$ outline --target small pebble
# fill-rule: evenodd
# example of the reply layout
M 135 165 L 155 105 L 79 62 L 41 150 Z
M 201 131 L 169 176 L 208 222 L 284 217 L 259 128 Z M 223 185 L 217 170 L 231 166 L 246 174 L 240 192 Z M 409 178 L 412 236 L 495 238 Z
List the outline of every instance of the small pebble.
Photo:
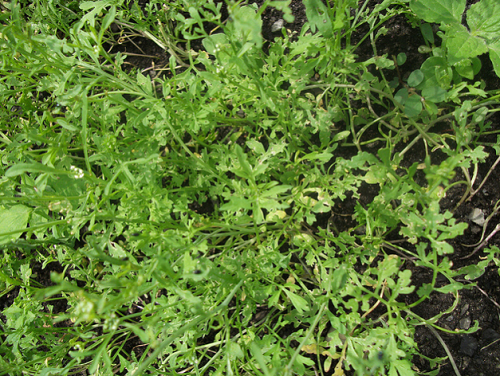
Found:
M 467 312 L 469 308 L 469 304 L 467 303 L 462 307 L 461 312 L 461 316 L 464 316 Z
M 466 318 L 461 319 L 459 323 L 461 329 L 462 329 L 466 330 L 470 328 L 471 320 L 469 317 L 464 317 Z

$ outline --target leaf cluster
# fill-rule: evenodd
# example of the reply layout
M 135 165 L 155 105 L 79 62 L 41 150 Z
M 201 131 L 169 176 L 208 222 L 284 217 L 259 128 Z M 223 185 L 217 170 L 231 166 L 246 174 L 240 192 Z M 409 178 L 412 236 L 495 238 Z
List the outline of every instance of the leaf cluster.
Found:
M 410 311 L 434 292 L 457 294 L 465 286 L 454 279 L 461 274 L 473 279 L 488 265 L 455 271 L 447 257 L 454 251 L 448 241 L 463 233 L 466 227 L 440 208 L 440 202 L 452 184 L 457 169 L 475 168 L 488 155 L 477 139 L 488 127 L 487 120 L 499 98 L 476 83 L 456 83 L 444 89 L 432 64 L 409 76 L 405 88 L 385 77 L 397 67 L 392 59 L 376 54 L 376 39 L 383 33 L 382 24 L 398 13 L 411 12 L 406 2 L 385 1 L 373 10 L 355 1 L 304 1 L 309 22 L 294 36 L 285 30 L 266 50 L 261 33 L 261 16 L 267 7 L 282 10 L 286 22 L 293 21 L 288 1 L 267 1 L 262 5 L 227 2 L 228 19 L 223 19 L 222 5 L 211 0 L 162 2 L 152 1 L 144 8 L 117 0 L 60 2 L 39 0 L 26 9 L 13 1 L 5 15 L 9 22 L 0 26 L 0 99 L 5 105 L 1 112 L 0 246 L 3 250 L 0 283 L 1 295 L 18 294 L 3 312 L 0 374 L 68 375 L 85 369 L 89 374 L 304 375 L 352 370 L 359 374 L 412 375 L 411 359 L 419 354 L 412 333 L 424 321 Z M 146 38 L 162 48 L 169 57 L 160 74 L 128 67 L 126 54 L 112 51 L 122 38 Z M 374 47 L 374 58 L 360 62 L 350 38 L 364 24 Z M 410 261 L 432 273 L 432 282 L 417 288 L 407 265 Z M 408 151 L 419 143 L 427 150 L 424 160 L 408 162 Z M 448 120 L 454 132 L 447 137 L 432 130 L 433 125 Z M 352 213 L 339 213 L 337 209 L 344 200 L 359 200 Z M 42 286 L 35 270 L 53 270 Z M 376 193 L 369 204 L 361 200 L 368 186 Z M 498 249 L 489 250 L 488 262 L 498 262 Z M 404 303 L 408 294 L 417 294 L 416 303 Z M 195 52 L 191 46 L 199 39 L 203 48 Z M 438 274 L 449 282 L 437 288 Z M 347 226 L 336 228 L 343 217 L 349 217 Z M 437 327 L 437 316 L 424 322 Z M 444 152 L 436 164 L 435 149 Z M 395 63 L 405 63 L 402 54 Z

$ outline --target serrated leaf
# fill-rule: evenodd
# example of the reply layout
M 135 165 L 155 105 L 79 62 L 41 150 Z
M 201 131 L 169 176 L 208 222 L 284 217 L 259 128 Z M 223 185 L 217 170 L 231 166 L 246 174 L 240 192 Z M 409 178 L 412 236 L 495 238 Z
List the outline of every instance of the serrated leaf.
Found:
M 240 210 L 241 209 L 246 209 L 248 210 L 252 208 L 252 206 L 251 202 L 247 199 L 242 197 L 236 196 L 231 196 L 228 203 L 225 204 L 220 207 L 221 212 L 222 211 L 232 211 L 236 212 Z
M 380 4 L 376 5 L 373 11 L 374 12 L 380 12 L 386 9 L 390 6 L 396 1 L 394 0 L 385 0 Z
M 482 0 L 471 6 L 467 13 L 467 22 L 473 35 L 477 35 L 485 38 L 489 40 L 493 40 L 499 37 L 500 33 L 500 2 L 497 0 Z
M 449 54 L 448 59 L 449 63 L 453 65 L 459 62 L 460 60 L 474 57 L 482 54 L 488 52 L 488 47 L 485 40 L 482 38 L 471 35 L 463 25 L 458 25 L 451 28 L 446 34 L 446 46 Z
M 435 287 L 435 291 L 436 291 L 440 292 L 444 294 L 453 293 L 463 288 L 463 284 L 455 281 L 456 282 L 448 283 L 448 284 L 441 287 Z
M 424 283 L 417 291 L 417 294 L 419 297 L 428 296 L 434 291 L 434 287 L 432 284 L 428 283 Z
M 279 1 L 272 1 L 269 6 L 273 6 L 276 9 L 281 11 L 284 13 L 283 17 L 288 23 L 292 23 L 294 20 L 294 16 L 292 15 L 292 11 L 289 6 L 291 1 L 289 0 L 283 0 Z
M 285 192 L 291 189 L 293 187 L 290 185 L 280 185 L 271 188 L 262 193 L 262 197 L 275 197 L 280 194 Z
M 459 269 L 457 272 L 457 275 L 466 275 L 463 277 L 467 280 L 474 280 L 482 276 L 484 273 L 488 263 L 489 263 L 489 260 L 483 260 L 485 261 L 478 263 L 480 264 L 472 264 Z
M 466 0 L 410 0 L 410 6 L 413 12 L 417 13 L 417 16 L 428 22 L 439 23 L 445 23 L 449 24 L 456 23 L 461 23 L 461 19 L 466 5 Z

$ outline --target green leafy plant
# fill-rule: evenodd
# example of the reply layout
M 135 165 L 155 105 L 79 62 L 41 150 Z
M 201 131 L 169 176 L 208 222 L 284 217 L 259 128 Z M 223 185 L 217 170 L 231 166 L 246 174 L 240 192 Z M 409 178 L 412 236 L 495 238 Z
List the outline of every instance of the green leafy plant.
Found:
M 384 77 L 397 67 L 392 59 L 377 54 L 375 43 L 388 19 L 409 10 L 404 1 L 385 1 L 374 9 L 354 1 L 304 1 L 309 22 L 296 35 L 285 32 L 264 49 L 261 14 L 268 8 L 282 10 L 285 22 L 293 21 L 288 1 L 267 1 L 262 5 L 229 2 L 224 5 L 229 17 L 223 20 L 222 4 L 210 0 L 161 2 L 152 0 L 145 9 L 122 1 L 39 2 L 25 9 L 13 0 L 2 15 L 0 30 L 0 99 L 5 105 L 0 111 L 0 240 L 1 254 L 0 295 L 17 294 L 1 313 L 0 374 L 63 375 L 85 372 L 92 374 L 305 375 L 333 372 L 338 376 L 349 370 L 359 374 L 413 375 L 412 358 L 419 355 L 413 336 L 415 327 L 424 324 L 443 331 L 436 323 L 445 312 L 425 321 L 411 310 L 434 293 L 458 293 L 465 285 L 456 281 L 456 276 L 478 277 L 488 263 L 456 271 L 447 258 L 453 250 L 448 241 L 463 233 L 465 226 L 439 207 L 458 168 L 469 172 L 488 156 L 476 138 L 487 129 L 487 119 L 499 97 L 473 82 L 442 88 L 431 63 L 409 77 L 403 92 Z M 169 56 L 156 72 L 129 66 L 126 54 L 115 50 L 124 41 L 138 38 L 153 42 Z M 351 214 L 337 212 L 340 201 L 359 198 L 368 185 L 375 195 L 369 204 L 358 203 Z M 407 257 L 433 275 L 429 283 L 416 287 L 406 264 Z M 426 152 L 423 161 L 407 163 L 408 151 L 422 140 Z M 368 38 L 374 47 L 374 57 L 360 62 L 355 51 Z M 446 136 L 431 132 L 434 124 L 450 119 L 454 133 Z M 432 50 L 441 63 L 457 69 L 447 56 L 450 46 Z M 363 24 L 367 32 L 356 45 L 350 41 Z M 497 249 L 490 249 L 487 262 L 498 262 Z M 348 215 L 350 224 L 337 230 L 336 222 Z M 428 145 L 444 152 L 438 163 Z M 406 305 L 405 296 L 415 292 L 418 301 Z M 437 275 L 443 276 L 447 282 L 438 288 Z M 357 154 L 340 153 L 355 145 Z M 463 98 L 463 94 L 484 96 L 480 99 Z M 38 275 L 50 268 L 50 279 Z M 369 147 L 382 142 L 374 154 Z M 401 54 L 395 63 L 404 64 Z
M 462 25 L 462 16 L 465 10 L 466 0 L 455 1 L 449 0 L 428 1 L 424 0 L 410 0 L 410 7 L 422 20 L 440 24 L 441 31 L 440 36 L 443 41 L 442 48 L 446 51 L 445 58 L 449 65 L 455 68 L 458 74 L 470 79 L 477 73 L 480 65 L 476 57 L 488 52 L 496 73 L 500 78 L 500 43 L 499 38 L 500 6 L 496 0 L 482 0 L 470 6 L 466 13 L 467 26 Z M 426 32 L 424 35 L 428 35 L 428 40 L 433 43 L 433 38 Z M 442 64 L 438 66 L 445 68 Z

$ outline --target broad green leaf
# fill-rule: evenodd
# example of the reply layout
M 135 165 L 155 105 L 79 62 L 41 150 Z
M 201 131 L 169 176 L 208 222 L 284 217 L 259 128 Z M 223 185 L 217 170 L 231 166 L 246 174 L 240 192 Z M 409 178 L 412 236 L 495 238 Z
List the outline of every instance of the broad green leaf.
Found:
M 422 104 L 421 97 L 418 95 L 414 94 L 409 96 L 405 104 L 404 110 L 405 114 L 409 117 L 415 117 L 419 115 L 421 113 L 422 109 Z
M 403 105 L 405 104 L 407 99 L 408 99 L 408 90 L 405 88 L 401 88 L 394 96 L 394 100 L 400 104 Z
M 331 160 L 331 159 L 333 156 L 333 154 L 328 152 L 323 152 L 319 153 L 317 152 L 313 152 L 306 155 L 301 159 L 306 160 L 319 160 L 326 163 Z M 347 133 L 350 133 L 348 130 Z
M 439 109 L 435 103 L 429 101 L 425 101 L 424 104 L 425 110 L 431 115 L 435 115 L 439 113 Z
M 422 95 L 426 101 L 431 101 L 429 102 L 437 103 L 441 102 L 445 100 L 447 91 L 439 87 L 435 86 L 433 87 L 427 87 L 422 90 Z
M 408 78 L 408 82 L 407 80 L 409 86 L 414 87 L 418 86 L 424 79 L 424 74 L 420 69 L 416 69 L 418 70 L 413 71 Z
M 317 28 L 325 38 L 329 38 L 333 36 L 333 28 L 332 21 L 328 13 L 328 9 L 321 0 L 304 0 L 303 2 L 306 9 L 307 18 L 311 25 L 311 29 L 314 33 Z
M 137 74 L 137 81 L 139 85 L 144 91 L 147 94 L 152 95 L 152 86 L 151 79 L 141 74 L 141 73 L 138 69 Z
M 231 14 L 232 24 L 231 22 L 232 32 L 230 38 L 236 42 L 242 43 L 244 50 L 251 48 L 251 44 L 245 47 L 245 42 L 250 42 L 258 48 L 261 48 L 263 43 L 263 38 L 261 33 L 262 27 L 262 19 L 251 6 L 243 6 L 235 8 Z M 246 51 L 241 50 L 238 55 L 240 55 Z
M 404 52 L 398 54 L 396 59 L 397 63 L 399 66 L 403 65 L 406 61 L 407 60 L 407 56 Z
M 497 76 L 500 77 L 500 41 L 499 39 L 496 43 L 488 45 L 489 51 L 489 55 L 493 65 L 494 70 Z
M 348 137 L 351 133 L 350 131 L 342 131 L 335 134 L 335 135 L 332 139 L 333 143 L 334 142 L 340 141 Z
M 466 0 L 410 0 L 410 8 L 417 14 L 417 16 L 428 22 L 439 23 L 445 23 L 449 24 L 456 23 L 460 24 L 463 12 L 464 12 L 466 4 Z
M 434 34 L 434 33 L 430 24 L 428 23 L 422 23 L 420 27 L 423 36 L 429 43 L 433 44 L 435 43 Z
M 467 22 L 470 28 L 471 34 L 483 37 L 488 40 L 496 40 L 500 35 L 500 1 L 496 0 L 481 0 L 471 6 L 467 13 Z
M 439 86 L 444 89 L 449 89 L 453 78 L 453 72 L 451 68 L 452 67 L 443 66 L 441 67 L 436 67 L 435 72 L 435 77 Z
M 461 275 L 465 274 L 464 278 L 467 280 L 473 280 L 478 278 L 483 275 L 490 260 L 485 260 L 483 261 L 482 261 L 477 264 L 472 264 L 459 269 L 456 273 L 457 275 Z
M 244 354 L 239 344 L 231 340 L 228 344 L 228 354 L 231 360 L 232 359 L 242 359 L 244 356 Z
M 463 59 L 454 65 L 454 66 L 456 70 L 460 75 L 461 76 L 466 78 L 472 80 L 474 76 L 474 73 L 471 59 Z
M 79 128 L 78 128 L 73 125 L 69 123 L 63 118 L 57 118 L 56 122 L 62 127 L 72 132 L 75 132 L 79 130 Z
M 347 267 L 343 265 L 339 265 L 341 266 L 335 268 L 332 275 L 331 284 L 332 293 L 334 293 L 334 294 L 344 288 L 345 285 L 348 279 L 348 274 Z
M 305 311 L 309 311 L 309 307 L 307 302 L 305 299 L 298 295 L 285 288 L 283 288 L 283 290 L 292 303 L 299 313 L 300 314 L 301 314 Z
M 250 140 L 246 142 L 246 145 L 258 155 L 264 154 L 265 152 L 264 146 L 258 141 L 254 140 Z
M 221 64 L 224 65 L 228 63 L 230 56 L 231 55 L 227 52 L 231 50 L 230 49 L 229 41 L 227 37 L 224 33 L 219 33 L 208 36 L 208 37 L 203 39 L 202 43 L 208 53 L 217 57 L 217 61 Z
M 477 56 L 487 52 L 488 51 L 488 47 L 484 39 L 471 35 L 463 25 L 456 25 L 449 30 L 446 34 L 446 46 L 449 54 L 448 59 L 449 63 L 453 65 L 459 62 L 460 60 Z
M 26 229 L 27 225 L 32 209 L 26 206 L 22 205 L 15 205 L 8 209 L 0 209 L 0 244 L 5 244 L 16 239 L 20 237 L 23 231 L 20 231 Z M 7 235 L 1 235 L 3 234 L 15 231 L 19 229 L 19 232 L 13 234 Z
M 8 177 L 12 177 L 20 175 L 27 172 L 34 173 L 59 173 L 63 172 L 66 173 L 65 171 L 61 171 L 56 169 L 52 167 L 47 166 L 40 163 L 20 163 L 13 166 L 6 171 L 5 176 Z
M 424 74 L 425 80 L 416 87 L 417 89 L 421 90 L 427 87 L 439 86 L 447 90 L 451 82 L 451 78 L 453 73 L 446 59 L 442 57 L 432 56 L 425 60 L 420 69 Z M 446 87 L 442 85 L 440 80 L 438 80 L 438 72 L 446 72 L 450 77 Z

